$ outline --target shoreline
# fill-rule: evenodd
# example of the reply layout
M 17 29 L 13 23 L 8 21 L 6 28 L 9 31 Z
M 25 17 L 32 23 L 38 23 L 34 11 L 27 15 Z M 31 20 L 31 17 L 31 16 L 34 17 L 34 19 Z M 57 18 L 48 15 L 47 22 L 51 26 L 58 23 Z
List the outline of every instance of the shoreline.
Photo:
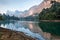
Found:
M 50 22 L 60 22 L 60 20 L 41 20 L 39 21 Z

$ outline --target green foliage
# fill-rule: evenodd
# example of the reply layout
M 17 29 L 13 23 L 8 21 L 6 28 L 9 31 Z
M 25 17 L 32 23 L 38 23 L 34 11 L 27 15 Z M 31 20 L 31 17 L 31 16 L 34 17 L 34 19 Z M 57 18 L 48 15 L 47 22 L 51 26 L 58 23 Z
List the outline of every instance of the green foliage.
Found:
M 14 16 L 15 15 L 11 16 L 3 14 L 2 16 L 0 13 L 0 20 L 19 20 L 19 18 Z
M 3 20 L 3 18 L 4 17 L 0 16 L 0 20 Z
M 60 16 L 57 15 L 60 15 L 60 3 L 58 2 L 53 2 L 51 7 L 46 9 L 43 9 L 41 13 L 39 15 L 39 19 L 42 20 L 51 20 L 60 19 Z

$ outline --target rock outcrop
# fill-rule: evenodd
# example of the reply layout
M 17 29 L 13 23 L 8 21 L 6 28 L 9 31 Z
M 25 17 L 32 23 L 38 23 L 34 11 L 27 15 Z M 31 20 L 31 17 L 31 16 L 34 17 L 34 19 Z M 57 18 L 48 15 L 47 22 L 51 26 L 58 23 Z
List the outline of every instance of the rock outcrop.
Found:
M 5 29 L 0 27 L 0 40 L 36 40 L 36 39 L 26 35 L 24 33 L 20 32 L 13 31 L 8 29 Z

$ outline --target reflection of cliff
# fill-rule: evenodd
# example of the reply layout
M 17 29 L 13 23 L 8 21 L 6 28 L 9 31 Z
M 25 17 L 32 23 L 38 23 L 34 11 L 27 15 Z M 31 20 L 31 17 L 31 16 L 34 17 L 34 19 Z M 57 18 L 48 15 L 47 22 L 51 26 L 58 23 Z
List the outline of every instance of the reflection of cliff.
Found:
M 52 33 L 44 32 L 43 31 L 43 36 L 48 40 L 60 40 L 60 36 L 52 35 L 50 34 Z
M 29 24 L 29 29 L 34 32 L 37 33 L 38 33 L 48 40 L 52 39 L 51 38 L 51 34 L 46 32 L 43 32 L 41 28 L 39 27 L 37 23 L 29 23 L 28 26 Z
M 36 33 L 38 33 L 42 35 L 43 35 L 43 30 L 42 32 L 41 27 L 40 29 L 37 23 L 29 23 L 28 25 L 30 26 L 28 26 L 30 30 Z

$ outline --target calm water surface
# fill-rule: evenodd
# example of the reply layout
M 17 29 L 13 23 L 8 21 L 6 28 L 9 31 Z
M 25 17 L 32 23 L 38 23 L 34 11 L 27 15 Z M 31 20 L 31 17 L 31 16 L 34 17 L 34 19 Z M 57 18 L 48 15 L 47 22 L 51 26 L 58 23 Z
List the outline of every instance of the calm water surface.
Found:
M 38 23 L 39 22 L 27 21 L 9 21 L 7 22 L 0 22 L 0 27 L 6 28 L 9 29 L 16 31 L 19 31 L 24 33 L 29 36 L 36 38 L 38 39 L 36 40 L 45 40 L 42 35 L 42 30 L 39 28 Z

